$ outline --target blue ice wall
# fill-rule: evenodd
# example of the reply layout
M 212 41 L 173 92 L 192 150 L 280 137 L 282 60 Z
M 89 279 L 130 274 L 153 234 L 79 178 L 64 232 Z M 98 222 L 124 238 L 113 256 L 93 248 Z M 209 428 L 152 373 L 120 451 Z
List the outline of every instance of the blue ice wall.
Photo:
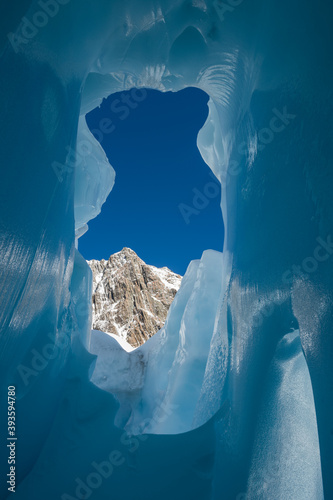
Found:
M 332 8 L 327 1 L 316 7 L 312 2 L 177 0 L 134 2 L 51 0 L 5 4 L 0 76 L 2 181 L 0 185 L 1 221 L 0 350 L 1 384 L 1 471 L 7 471 L 7 386 L 16 385 L 17 435 L 16 494 L 19 499 L 141 498 L 253 499 L 304 499 L 333 499 L 332 459 L 333 367 L 332 312 L 333 255 L 332 164 Z M 165 434 L 130 435 L 113 424 L 120 405 L 114 397 L 88 381 L 96 360 L 89 352 L 91 279 L 88 267 L 75 249 L 75 227 L 77 239 L 87 228 L 85 223 L 97 215 L 114 181 L 114 174 L 102 150 L 84 126 L 84 115 L 110 94 L 137 86 L 176 91 L 189 86 L 198 86 L 210 95 L 208 120 L 198 136 L 199 152 L 221 182 L 225 241 L 221 267 L 218 305 L 214 310 L 213 333 L 205 336 L 202 384 L 193 391 L 193 421 L 186 420 L 186 429 L 176 426 L 172 413 L 166 415 Z M 172 332 L 164 386 L 172 394 L 173 376 L 169 369 L 184 334 L 182 330 Z M 198 368 L 195 350 L 185 350 L 189 364 L 179 370 L 178 387 Z M 10 494 L 1 477 L 2 498 Z

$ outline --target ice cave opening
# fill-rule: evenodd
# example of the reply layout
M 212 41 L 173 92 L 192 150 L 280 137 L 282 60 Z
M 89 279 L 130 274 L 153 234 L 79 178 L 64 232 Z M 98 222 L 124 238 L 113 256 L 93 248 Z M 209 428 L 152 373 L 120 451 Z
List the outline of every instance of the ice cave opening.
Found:
M 129 352 L 125 342 L 120 339 L 120 345 L 106 333 L 92 330 L 89 346 L 90 352 L 97 356 L 91 376 L 92 382 L 115 396 L 121 405 L 115 420 L 115 424 L 133 434 L 152 433 L 164 434 L 184 432 L 192 428 L 195 410 L 199 399 L 208 357 L 208 348 L 213 335 L 216 315 L 220 302 L 222 274 L 223 222 L 221 211 L 221 198 L 220 183 L 205 162 L 197 148 L 197 137 L 207 120 L 208 111 L 207 102 L 209 98 L 202 90 L 193 88 L 174 93 L 152 92 L 148 89 L 134 87 L 126 92 L 113 93 L 88 115 L 80 119 L 81 135 L 86 142 L 90 130 L 90 140 L 97 140 L 105 151 L 113 179 L 112 190 L 101 211 L 110 210 L 100 226 L 104 232 L 110 223 L 110 237 L 115 236 L 111 218 L 113 213 L 119 213 L 121 197 L 128 196 L 128 177 L 132 175 L 128 162 L 134 162 L 134 168 L 141 172 L 148 169 L 145 180 L 134 180 L 134 188 L 139 190 L 140 197 L 133 200 L 127 198 L 127 205 L 136 215 L 140 214 L 140 198 L 148 193 L 143 191 L 144 183 L 149 181 L 151 190 L 159 180 L 156 171 L 164 169 L 171 181 L 169 185 L 161 186 L 154 203 L 149 203 L 149 210 L 159 217 L 158 199 L 166 195 L 173 202 L 165 207 L 178 213 L 172 215 L 169 231 L 175 233 L 164 251 L 165 256 L 174 247 L 185 255 L 186 262 L 184 282 L 171 305 L 165 324 L 154 339 L 148 339 L 148 344 Z M 153 137 L 140 136 L 137 128 L 144 120 L 152 121 L 157 131 Z M 82 159 L 84 176 L 90 168 L 96 169 L 94 150 L 88 148 Z M 124 185 L 117 195 L 116 202 L 107 208 L 117 185 L 113 168 L 118 172 L 124 171 Z M 157 143 L 155 155 L 160 154 L 160 158 L 152 158 L 147 168 L 147 156 L 142 159 L 143 153 L 154 138 Z M 133 134 L 133 126 L 142 149 L 137 147 L 129 160 L 124 149 L 130 150 L 132 146 L 128 130 Z M 140 103 L 142 109 L 137 121 L 129 119 Z M 76 221 L 84 212 L 81 206 L 76 203 Z M 78 234 L 84 243 L 89 237 L 89 231 Z M 151 243 L 156 236 L 157 229 L 153 224 Z M 150 98 L 152 105 L 144 107 L 142 103 Z M 92 237 L 94 241 L 101 236 L 96 230 Z M 185 205 L 183 197 L 190 195 L 191 199 Z M 195 426 L 203 424 L 205 420 L 199 419 Z M 77 151 L 82 148 L 78 139 Z M 188 249 L 180 249 L 181 245 L 187 245 Z M 171 117 L 165 116 L 167 108 Z M 143 383 L 151 378 L 152 383 Z M 179 115 L 185 116 L 183 122 Z M 188 257 L 189 249 L 193 254 Z M 81 252 L 81 240 L 78 247 Z M 184 170 L 181 177 L 179 170 Z
M 220 183 L 202 158 L 197 148 L 197 135 L 207 119 L 209 96 L 199 89 L 189 88 L 175 93 L 133 88 L 129 91 L 116 93 L 103 100 L 102 105 L 86 115 L 86 122 L 91 132 L 104 150 L 110 164 L 116 173 L 116 181 L 98 217 L 89 222 L 89 230 L 80 238 L 78 248 L 93 270 L 93 329 L 116 334 L 136 347 L 149 338 L 162 327 L 173 295 L 179 288 L 178 281 L 185 273 L 190 261 L 200 258 L 207 248 L 220 252 L 223 248 L 223 223 L 220 205 L 221 196 Z M 120 251 L 123 247 L 135 250 L 136 254 L 126 252 L 109 260 L 110 255 Z M 141 286 L 132 285 L 127 280 L 140 279 Z M 126 270 L 120 271 L 122 259 L 127 259 Z M 126 300 L 117 296 L 126 291 Z M 157 269 L 166 267 L 165 276 Z M 84 158 L 86 166 L 89 161 L 88 153 Z M 155 267 L 142 268 L 145 263 Z M 115 271 L 114 266 L 119 266 L 119 272 Z M 107 288 L 109 299 L 105 296 Z

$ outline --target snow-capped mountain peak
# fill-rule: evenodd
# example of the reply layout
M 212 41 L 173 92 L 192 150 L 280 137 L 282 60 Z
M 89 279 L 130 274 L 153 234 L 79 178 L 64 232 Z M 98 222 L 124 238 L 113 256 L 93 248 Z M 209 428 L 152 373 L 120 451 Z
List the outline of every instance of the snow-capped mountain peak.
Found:
M 119 336 L 135 347 L 139 346 L 158 331 L 164 324 L 169 307 L 180 286 L 182 277 L 174 273 L 166 267 L 158 268 L 146 264 L 132 249 L 124 247 L 121 251 L 114 254 L 107 260 L 90 260 L 88 263 L 93 273 L 93 328 L 114 334 Z

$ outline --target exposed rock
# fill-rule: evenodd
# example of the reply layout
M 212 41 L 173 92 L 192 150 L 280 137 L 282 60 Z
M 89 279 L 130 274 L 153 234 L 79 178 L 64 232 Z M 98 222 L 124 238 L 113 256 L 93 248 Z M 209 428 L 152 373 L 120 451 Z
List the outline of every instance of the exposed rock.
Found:
M 111 333 L 121 337 L 134 347 L 141 345 L 164 325 L 168 310 L 174 297 L 180 286 L 182 277 L 174 273 L 166 267 L 158 268 L 145 264 L 134 251 L 128 248 L 124 248 L 119 252 L 111 256 L 108 260 L 95 260 L 87 261 L 93 272 L 93 329 Z

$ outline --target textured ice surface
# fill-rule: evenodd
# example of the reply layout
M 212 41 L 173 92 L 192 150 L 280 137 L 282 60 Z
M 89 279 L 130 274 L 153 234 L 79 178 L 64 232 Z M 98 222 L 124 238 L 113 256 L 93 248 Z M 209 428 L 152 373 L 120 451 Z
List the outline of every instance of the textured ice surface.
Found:
M 321 474 L 319 467 L 313 467 L 313 463 L 320 463 L 316 418 L 312 393 L 311 382 L 302 351 L 298 331 L 294 331 L 284 336 L 278 345 L 273 359 L 269 368 L 259 415 L 249 477 L 247 498 L 255 500 L 269 498 L 323 498 Z M 302 478 L 302 480 L 295 481 L 295 478 Z
M 325 499 L 333 498 L 332 456 L 333 371 L 332 354 L 333 280 L 332 139 L 332 9 L 329 3 L 263 1 L 160 0 L 152 2 L 95 0 L 20 1 L 14 5 L 6 1 L 1 51 L 0 94 L 2 114 L 0 139 L 3 170 L 0 188 L 1 215 L 0 360 L 3 402 L 9 385 L 17 385 L 17 499 L 94 499 L 216 499 L 322 500 L 322 474 Z M 132 378 L 129 367 L 122 383 L 120 372 L 110 386 L 116 397 L 88 381 L 97 360 L 89 351 L 91 320 L 91 273 L 75 247 L 75 239 L 87 229 L 86 222 L 98 213 L 114 181 L 114 173 L 99 145 L 85 126 L 84 115 L 112 93 L 139 86 L 174 91 L 195 85 L 210 94 L 208 119 L 197 140 L 200 153 L 221 182 L 225 238 L 223 256 L 216 258 L 216 274 L 210 272 L 209 253 L 189 266 L 187 283 L 182 286 L 163 332 L 145 346 L 146 373 L 136 397 L 121 384 Z M 6 407 L 1 409 L 1 471 L 8 471 Z M 1 482 L 1 497 L 6 498 L 7 486 Z M 119 352 L 118 360 L 137 355 Z
M 115 172 L 109 163 L 105 153 L 100 144 L 91 134 L 86 123 L 85 117 L 81 117 L 79 121 L 77 140 L 77 152 L 71 149 L 68 153 L 73 155 L 73 164 L 77 173 L 75 176 L 75 226 L 78 236 L 82 236 L 82 230 L 87 222 L 97 216 L 100 212 L 102 205 L 105 201 L 114 184 L 115 176 Z

